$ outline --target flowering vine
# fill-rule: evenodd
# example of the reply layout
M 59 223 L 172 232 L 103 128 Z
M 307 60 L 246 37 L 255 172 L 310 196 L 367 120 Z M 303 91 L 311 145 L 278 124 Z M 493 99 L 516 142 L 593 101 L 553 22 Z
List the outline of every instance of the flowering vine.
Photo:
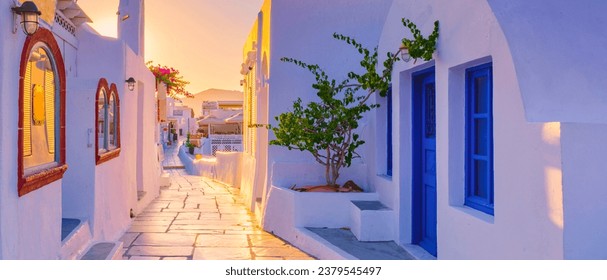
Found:
M 161 66 L 160 64 L 154 65 L 152 61 L 145 63 L 154 75 L 157 83 L 160 82 L 167 84 L 167 94 L 171 97 L 175 97 L 179 95 L 191 98 L 195 96 L 189 92 L 185 88 L 185 86 L 190 83 L 183 78 L 180 74 L 179 70 L 172 68 L 173 67 Z

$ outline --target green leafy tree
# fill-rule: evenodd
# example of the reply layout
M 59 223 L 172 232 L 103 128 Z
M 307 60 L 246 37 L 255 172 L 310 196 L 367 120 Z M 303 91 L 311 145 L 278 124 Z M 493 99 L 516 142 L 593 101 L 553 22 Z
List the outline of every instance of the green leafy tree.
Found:
M 277 145 L 311 153 L 317 162 L 324 166 L 327 186 L 335 186 L 342 167 L 349 167 L 353 159 L 360 156 L 355 150 L 365 143 L 356 131 L 365 113 L 380 106 L 376 104 L 368 104 L 369 97 L 376 93 L 383 97 L 387 94 L 391 81 L 391 74 L 395 62 L 400 60 L 399 55 L 402 49 L 394 53 L 388 52 L 383 62 L 383 70 L 378 71 L 377 67 L 379 62 L 377 47 L 370 51 L 353 38 L 335 33 L 333 37 L 355 48 L 362 57 L 360 64 L 363 70 L 361 73 L 349 72 L 346 79 L 340 81 L 331 78 L 317 65 L 309 64 L 293 58 L 280 58 L 284 62 L 292 63 L 311 72 L 315 77 L 315 81 L 312 86 L 320 100 L 304 105 L 299 97 L 294 103 L 291 111 L 283 113 L 275 117 L 279 125 L 271 128 L 277 139 L 269 141 L 271 145 Z M 409 27 L 414 35 L 418 34 L 411 29 L 411 25 L 407 25 L 403 18 L 403 24 Z M 409 46 L 416 46 L 415 40 L 420 40 L 416 37 Z M 431 60 L 431 56 L 423 55 L 424 60 Z M 422 44 L 426 51 L 431 51 L 427 45 Z M 410 55 L 418 54 L 409 49 Z M 434 24 L 438 28 L 438 21 Z M 437 32 L 434 43 L 438 37 Z

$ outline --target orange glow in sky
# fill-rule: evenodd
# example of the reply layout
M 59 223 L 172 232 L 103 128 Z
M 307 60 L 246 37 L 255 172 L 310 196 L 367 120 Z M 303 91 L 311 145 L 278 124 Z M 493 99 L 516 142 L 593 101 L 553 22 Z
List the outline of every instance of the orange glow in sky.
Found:
M 146 0 L 145 5 L 145 61 L 153 60 L 155 64 L 165 65 L 179 69 L 185 80 L 190 82 L 186 89 L 192 93 L 196 93 L 211 88 L 234 90 L 242 90 L 239 84 L 241 77 L 239 72 L 242 61 L 242 48 L 257 16 L 262 4 L 263 0 Z M 94 22 L 90 25 L 101 34 L 105 36 L 117 37 L 117 26 L 116 12 L 118 8 L 119 0 L 79 0 L 78 4 Z

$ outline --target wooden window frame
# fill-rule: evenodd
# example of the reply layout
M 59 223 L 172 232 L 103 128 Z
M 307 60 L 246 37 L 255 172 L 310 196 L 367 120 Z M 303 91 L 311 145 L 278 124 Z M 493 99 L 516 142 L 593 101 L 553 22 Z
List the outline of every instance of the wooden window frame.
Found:
M 40 27 L 38 31 L 33 35 L 27 37 L 25 41 L 21 56 L 19 75 L 20 79 L 19 84 L 19 110 L 18 133 L 18 162 L 17 175 L 18 181 L 17 185 L 19 198 L 23 196 L 58 180 L 62 179 L 64 174 L 67 169 L 66 158 L 65 115 L 65 106 L 66 86 L 65 67 L 61 52 L 52 32 L 44 27 Z M 59 103 L 59 128 L 56 127 L 55 130 L 59 129 L 59 152 L 56 156 L 55 164 L 51 167 L 38 171 L 32 174 L 25 175 L 23 146 L 24 146 L 24 86 L 25 73 L 30 54 L 34 46 L 38 43 L 44 43 L 53 57 L 57 79 L 59 79 L 59 100 L 54 100 Z
M 120 154 L 121 149 L 120 138 L 120 104 L 117 86 L 114 84 L 109 85 L 105 78 L 101 78 L 98 83 L 97 90 L 95 94 L 95 133 L 95 152 L 96 166 L 118 157 Z M 98 126 L 99 118 L 100 92 L 104 89 L 106 93 L 105 104 L 108 105 L 112 95 L 114 97 L 115 103 L 114 114 L 116 115 L 115 126 L 115 138 L 116 148 L 102 153 L 98 152 L 101 145 L 105 147 L 105 143 L 99 143 L 99 131 Z M 109 121 L 104 124 L 107 126 L 104 133 L 108 133 L 104 139 L 106 143 L 110 140 L 105 138 L 109 137 Z M 107 106 L 104 106 L 105 114 L 107 114 Z
M 465 205 L 490 215 L 494 215 L 494 188 L 493 127 L 493 90 L 492 63 L 487 63 L 466 69 L 466 157 L 465 161 L 466 178 Z M 485 189 L 486 197 L 479 196 L 475 195 L 475 178 L 477 178 L 474 166 L 475 161 L 482 161 L 486 162 L 486 167 L 484 171 L 487 172 L 486 176 Z M 475 78 L 487 77 L 487 89 L 485 99 L 486 112 L 482 113 L 474 112 L 477 104 Z M 486 120 L 487 126 L 484 135 L 477 135 L 476 129 L 474 124 L 476 120 Z M 486 139 L 486 155 L 476 154 L 475 149 L 478 141 L 484 141 L 478 139 Z

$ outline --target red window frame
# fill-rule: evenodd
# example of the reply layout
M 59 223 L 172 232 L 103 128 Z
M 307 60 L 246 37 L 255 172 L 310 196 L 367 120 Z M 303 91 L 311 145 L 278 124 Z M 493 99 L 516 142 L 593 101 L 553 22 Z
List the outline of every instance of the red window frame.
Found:
M 19 75 L 20 79 L 19 84 L 19 111 L 18 134 L 18 166 L 17 170 L 18 186 L 18 196 L 20 197 L 45 186 L 53 182 L 61 179 L 67 169 L 66 159 L 65 114 L 66 81 L 65 72 L 65 67 L 61 52 L 52 32 L 45 28 L 40 27 L 38 31 L 33 35 L 27 37 L 25 41 L 21 56 Z M 26 176 L 24 173 L 23 147 L 24 143 L 24 136 L 23 132 L 24 126 L 24 78 L 30 53 L 35 45 L 40 42 L 45 43 L 54 59 L 58 80 L 59 78 L 59 100 L 58 100 L 60 108 L 59 113 L 60 126 L 59 127 L 59 152 L 57 162 L 57 166 Z
M 121 150 L 120 137 L 120 103 L 119 96 L 116 84 L 108 85 L 106 78 L 101 78 L 99 81 L 96 93 L 95 92 L 96 99 L 95 104 L 95 150 L 96 166 L 106 162 L 119 156 Z M 116 148 L 103 153 L 99 153 L 99 149 L 100 145 L 98 132 L 99 133 L 98 125 L 99 117 L 99 100 L 101 89 L 105 89 L 107 95 L 106 102 L 108 102 L 113 94 L 116 105 L 114 113 L 116 114 L 115 133 L 115 138 Z

